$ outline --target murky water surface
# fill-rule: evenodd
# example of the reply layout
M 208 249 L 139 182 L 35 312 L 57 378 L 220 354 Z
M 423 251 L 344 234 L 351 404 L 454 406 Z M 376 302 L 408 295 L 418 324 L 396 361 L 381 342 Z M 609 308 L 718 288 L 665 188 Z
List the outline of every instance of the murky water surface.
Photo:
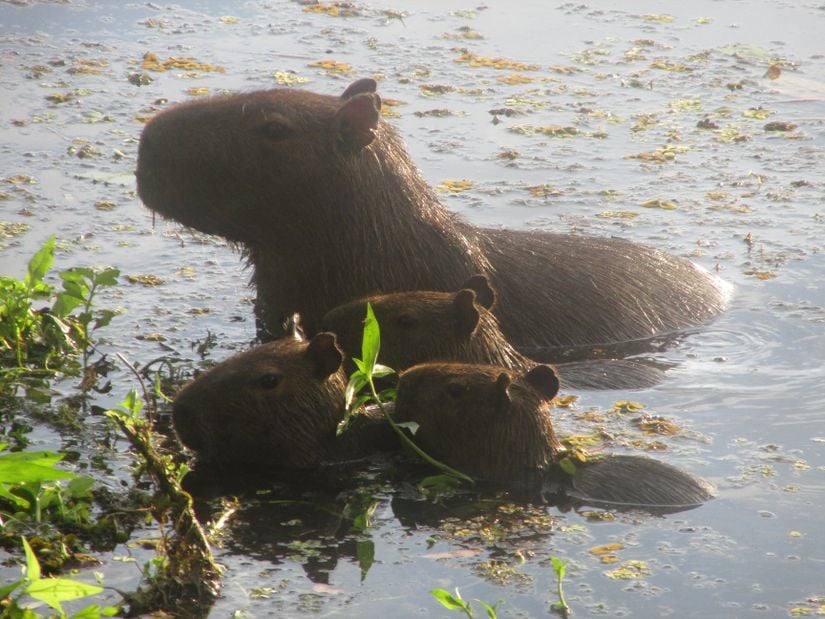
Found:
M 203 237 L 154 218 L 136 199 L 133 172 L 140 127 L 163 97 L 175 102 L 205 92 L 267 88 L 300 76 L 317 92 L 340 93 L 355 76 L 375 75 L 416 160 L 431 183 L 468 179 L 472 188 L 443 196 L 449 206 L 477 224 L 621 236 L 689 257 L 733 283 L 737 292 L 729 312 L 651 358 L 674 365 L 663 384 L 644 391 L 583 393 L 573 407 L 556 411 L 561 433 L 588 431 L 580 413 L 609 411 L 616 400 L 633 400 L 684 428 L 679 436 L 646 438 L 666 448 L 655 456 L 697 472 L 717 484 L 720 497 L 699 509 L 665 517 L 621 513 L 611 522 L 591 522 L 581 513 L 543 506 L 423 506 L 367 470 L 358 486 L 371 487 L 378 505 L 371 528 L 357 535 L 320 510 L 298 510 L 261 499 L 244 499 L 217 553 L 228 569 L 213 617 L 243 609 L 253 616 L 444 616 L 429 590 L 459 587 L 466 599 L 503 600 L 501 616 L 546 617 L 554 597 L 550 554 L 571 561 L 565 587 L 575 616 L 774 617 L 819 610 L 825 605 L 825 407 L 825 253 L 825 55 L 825 6 L 818 2 L 737 1 L 588 3 L 488 2 L 355 3 L 357 15 L 344 17 L 306 11 L 300 3 L 272 1 L 248 2 L 0 4 L 0 221 L 28 226 L 24 234 L 2 239 L 0 273 L 22 276 L 29 256 L 54 232 L 61 243 L 55 266 L 112 265 L 129 275 L 152 274 L 163 282 L 154 288 L 124 282 L 99 302 L 126 310 L 104 333 L 104 350 L 144 363 L 166 354 L 199 361 L 191 345 L 214 333 L 214 360 L 246 346 L 255 337 L 248 277 L 236 252 L 219 239 Z M 224 72 L 170 70 L 140 88 L 128 80 L 146 54 L 190 57 L 222 67 Z M 94 453 L 94 438 L 61 435 L 44 425 L 33 434 L 36 446 Z M 136 587 L 138 570 L 104 555 L 100 569 L 112 587 Z M 129 374 L 117 370 L 112 395 L 98 397 L 98 406 L 114 406 L 132 385 Z M 646 561 L 649 573 L 633 579 L 615 579 L 614 568 L 632 560 Z M 469 66 L 459 47 L 482 57 L 535 66 Z M 620 542 L 616 564 L 603 564 L 590 548 Z M 309 65 L 326 59 L 350 64 L 351 74 L 342 75 Z M 574 127 L 564 138 L 541 131 L 545 127 Z M 783 132 L 764 130 L 771 121 L 790 123 Z M 782 69 L 777 80 L 765 76 L 772 64 Z M 333 495 L 315 498 L 341 510 Z M 375 562 L 363 561 L 371 541 Z M 3 581 L 18 572 L 3 568 Z

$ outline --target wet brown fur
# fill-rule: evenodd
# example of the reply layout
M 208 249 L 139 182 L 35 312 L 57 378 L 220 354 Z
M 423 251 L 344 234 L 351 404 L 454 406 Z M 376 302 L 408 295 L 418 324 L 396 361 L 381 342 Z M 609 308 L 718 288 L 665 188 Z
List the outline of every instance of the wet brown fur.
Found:
M 505 335 L 520 350 L 531 356 L 546 348 L 596 345 L 645 339 L 701 323 L 724 309 L 727 293 L 720 282 L 690 262 L 655 249 L 617 239 L 479 228 L 464 222 L 444 208 L 413 163 L 396 131 L 376 113 L 381 104 L 371 79 L 353 84 L 343 98 L 298 90 L 280 89 L 207 99 L 175 106 L 157 115 L 145 128 L 140 143 L 137 173 L 139 195 L 148 207 L 183 224 L 241 243 L 253 267 L 260 308 L 269 331 L 278 336 L 284 317 L 300 311 L 308 334 L 316 333 L 323 313 L 341 303 L 370 294 L 415 290 L 455 291 L 471 274 L 486 273 L 501 298 L 495 311 Z
M 555 435 L 550 414 L 551 402 L 558 389 L 558 382 L 550 366 L 535 366 L 530 372 L 520 373 L 493 366 L 450 363 L 429 363 L 415 366 L 402 373 L 399 380 L 396 405 L 396 418 L 400 421 L 414 421 L 419 425 L 414 441 L 432 456 L 465 473 L 482 480 L 531 484 L 539 481 L 556 461 L 560 447 Z
M 320 354 L 322 361 L 310 354 L 313 343 L 319 338 L 335 340 L 330 334 L 320 334 L 311 342 L 283 338 L 239 353 L 218 364 L 187 385 L 178 393 L 173 406 L 173 422 L 180 439 L 206 461 L 258 466 L 263 470 L 306 469 L 314 467 L 334 454 L 336 426 L 343 417 L 344 395 L 346 377 L 341 367 L 342 355 L 337 348 L 327 346 Z
M 346 303 L 328 312 L 321 321 L 321 329 L 335 333 L 342 348 L 349 357 L 360 357 L 363 326 L 367 302 L 371 305 L 381 330 L 380 363 L 400 371 L 421 363 L 439 361 L 495 365 L 518 371 L 526 371 L 537 363 L 515 349 L 505 338 L 491 309 L 495 305 L 496 295 L 485 276 L 477 275 L 465 282 L 461 290 L 453 292 L 418 291 L 377 295 Z M 648 387 L 664 379 L 664 371 L 646 364 L 629 360 L 606 359 L 564 363 L 554 366 L 565 389 L 608 389 Z

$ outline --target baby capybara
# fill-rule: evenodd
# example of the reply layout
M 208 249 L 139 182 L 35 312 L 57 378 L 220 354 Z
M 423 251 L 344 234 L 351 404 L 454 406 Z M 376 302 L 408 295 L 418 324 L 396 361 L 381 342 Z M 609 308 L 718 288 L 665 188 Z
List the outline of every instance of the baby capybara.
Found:
M 364 318 L 368 302 L 381 328 L 380 363 L 399 371 L 420 363 L 442 361 L 495 365 L 525 371 L 537 363 L 523 355 L 509 343 L 500 329 L 496 318 L 491 311 L 497 296 L 484 275 L 476 275 L 467 280 L 457 292 L 416 291 L 375 295 L 346 303 L 328 312 L 321 321 L 321 329 L 335 333 L 342 348 L 349 357 L 360 357 Z M 640 361 L 616 359 L 602 359 L 560 363 L 555 368 L 564 389 L 625 389 L 650 387 L 665 378 L 661 368 Z
M 478 479 L 529 485 L 541 479 L 556 461 L 560 445 L 556 439 L 550 415 L 551 403 L 558 391 L 559 383 L 552 367 L 540 364 L 525 373 L 512 372 L 501 367 L 452 363 L 433 363 L 414 366 L 401 374 L 398 383 L 395 416 L 401 422 L 413 421 L 419 424 L 414 441 L 432 456 L 461 471 Z
M 659 250 L 620 239 L 475 227 L 447 210 L 412 161 L 395 129 L 380 117 L 381 101 L 373 79 L 360 79 L 338 97 L 291 89 L 277 89 L 201 99 L 172 107 L 158 114 L 143 128 L 136 171 L 139 196 L 150 209 L 198 230 L 222 236 L 241 245 L 254 269 L 252 278 L 258 293 L 257 311 L 273 337 L 281 334 L 284 317 L 300 311 L 308 334 L 317 333 L 322 315 L 334 306 L 365 295 L 413 290 L 453 291 L 476 272 L 487 275 L 501 298 L 494 311 L 506 336 L 518 350 L 532 357 L 549 349 L 600 346 L 648 339 L 702 323 L 720 312 L 727 303 L 726 285 L 691 262 Z
M 390 437 L 389 448 L 392 444 L 389 430 L 379 428 L 380 437 L 367 428 L 371 420 L 361 415 L 357 419 L 359 428 L 352 428 L 341 438 L 336 438 L 336 429 L 344 414 L 344 395 L 347 379 L 342 368 L 343 356 L 332 334 L 321 332 L 309 341 L 292 338 L 282 338 L 237 354 L 218 364 L 185 386 L 177 395 L 173 405 L 173 424 L 182 443 L 196 452 L 200 460 L 218 465 L 255 467 L 261 474 L 270 471 L 316 468 L 322 462 L 361 457 L 381 448 L 381 437 Z
M 562 452 L 554 430 L 549 410 L 560 383 L 550 366 L 538 365 L 522 373 L 495 366 L 447 363 L 429 363 L 415 366 L 401 373 L 397 389 L 396 419 L 418 423 L 415 441 L 433 457 L 475 478 L 527 489 L 543 487 L 549 492 L 559 492 L 585 503 L 673 511 L 694 507 L 714 497 L 713 487 L 704 480 L 663 462 L 633 455 L 605 455 L 577 464 L 574 475 L 564 472 L 558 464 Z

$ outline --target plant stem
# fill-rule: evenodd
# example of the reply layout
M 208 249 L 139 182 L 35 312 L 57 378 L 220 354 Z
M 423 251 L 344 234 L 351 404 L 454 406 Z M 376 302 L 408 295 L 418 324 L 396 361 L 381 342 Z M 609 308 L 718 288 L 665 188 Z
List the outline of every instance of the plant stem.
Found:
M 407 435 L 396 423 L 384 406 L 376 391 L 371 373 L 367 373 L 367 378 L 371 394 L 374 399 L 377 403 L 382 413 L 403 443 L 413 450 L 421 458 L 431 465 L 463 481 L 474 484 L 474 480 L 467 475 L 433 458 L 419 447 Z

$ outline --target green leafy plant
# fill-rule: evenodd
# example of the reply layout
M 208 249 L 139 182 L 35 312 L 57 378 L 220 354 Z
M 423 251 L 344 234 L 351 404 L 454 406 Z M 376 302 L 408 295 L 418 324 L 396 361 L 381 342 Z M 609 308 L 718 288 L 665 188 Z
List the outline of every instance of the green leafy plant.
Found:
M 462 611 L 469 619 L 473 619 L 474 615 L 470 603 L 462 598 L 462 597 L 457 587 L 454 595 L 444 589 L 436 588 L 430 592 L 444 607 L 450 610 Z M 490 605 L 478 599 L 473 600 L 481 605 L 487 615 L 488 619 L 497 619 L 497 609 L 504 602 L 501 600 L 497 601 L 495 605 Z
M 120 270 L 112 268 L 97 271 L 91 268 L 81 267 L 65 270 L 60 273 L 63 289 L 59 294 L 53 286 L 44 281 L 54 262 L 55 237 L 51 236 L 29 261 L 26 274 L 22 280 L 7 276 L 0 276 L 0 351 L 10 351 L 13 355 L 17 368 L 5 368 L 0 375 L 17 375 L 38 370 L 52 373 L 50 366 L 54 360 L 58 366 L 65 367 L 65 359 L 80 355 L 82 359 L 82 367 L 85 372 L 89 366 L 89 359 L 94 349 L 91 332 L 108 324 L 116 314 L 114 310 L 93 309 L 94 298 L 101 287 L 116 285 Z M 37 300 L 53 300 L 52 307 L 35 309 L 34 304 Z M 33 364 L 36 368 L 26 368 Z
M 143 393 L 143 398 L 132 388 L 118 408 L 109 410 L 105 413 L 118 427 L 137 453 L 136 478 L 146 475 L 152 480 L 155 490 L 150 509 L 154 518 L 161 526 L 170 525 L 158 546 L 158 556 L 146 564 L 143 574 L 148 587 L 127 596 L 131 613 L 145 613 L 161 608 L 173 607 L 187 615 L 178 605 L 194 604 L 202 609 L 212 603 L 218 591 L 221 570 L 214 561 L 206 534 L 194 514 L 191 497 L 183 491 L 180 482 L 189 469 L 186 465 L 177 463 L 172 454 L 159 448 L 154 427 L 156 398 L 151 398 L 139 371 L 124 358 L 118 355 L 138 379 Z M 155 381 L 155 389 L 159 391 L 159 382 Z M 144 412 L 144 403 L 150 404 Z
M 417 424 L 396 423 L 393 419 L 384 403 L 395 399 L 395 389 L 388 389 L 378 393 L 374 382 L 376 378 L 387 376 L 396 373 L 392 369 L 377 363 L 380 346 L 380 327 L 370 304 L 368 302 L 362 340 L 362 357 L 352 359 L 357 368 L 351 375 L 345 392 L 346 404 L 345 418 L 339 428 L 339 435 L 345 428 L 350 418 L 360 407 L 371 402 L 375 402 L 388 422 L 399 437 L 401 442 L 429 464 L 442 471 L 445 476 L 458 482 L 475 483 L 471 477 L 435 459 L 418 447 L 402 428 L 407 428 L 414 434 Z M 441 479 L 441 483 L 449 483 Z M 366 389 L 366 393 L 361 393 Z
M 20 601 L 27 596 L 46 604 L 58 612 L 61 618 L 69 617 L 60 603 L 97 595 L 103 591 L 102 587 L 73 579 L 42 577 L 40 564 L 27 539 L 23 536 L 22 541 L 26 557 L 26 566 L 23 578 L 0 588 L 0 598 L 4 617 L 36 618 L 41 616 L 24 606 L 20 606 Z M 96 619 L 102 617 L 115 616 L 118 612 L 118 607 L 107 607 L 103 608 L 99 605 L 91 605 L 71 615 L 71 619 Z
M 47 451 L 0 454 L 0 522 L 4 529 L 9 519 L 39 523 L 47 518 L 52 521 L 75 524 L 88 521 L 91 509 L 91 494 L 90 489 L 94 482 L 90 477 L 77 475 L 55 467 L 64 455 Z M 71 480 L 64 486 L 61 480 Z M 7 446 L 0 444 L 0 452 Z
M 51 236 L 29 262 L 25 277 L 21 280 L 8 276 L 0 276 L 0 344 L 5 349 L 14 351 L 18 367 L 23 367 L 27 357 L 28 343 L 34 339 L 43 336 L 43 316 L 32 308 L 33 300 L 48 298 L 52 295 L 53 288 L 42 280 L 53 265 L 55 236 Z
M 563 580 L 566 574 L 566 570 L 567 562 L 562 560 L 554 556 L 550 557 L 554 572 L 556 576 L 558 601 L 552 605 L 552 609 L 565 617 L 569 616 L 570 609 L 565 599 L 563 589 Z

